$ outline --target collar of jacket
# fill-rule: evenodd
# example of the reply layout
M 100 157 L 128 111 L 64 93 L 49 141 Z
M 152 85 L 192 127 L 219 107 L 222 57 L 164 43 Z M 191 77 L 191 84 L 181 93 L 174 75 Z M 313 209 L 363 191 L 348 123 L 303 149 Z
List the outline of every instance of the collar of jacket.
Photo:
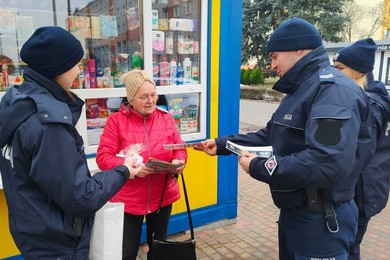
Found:
M 281 92 L 286 94 L 290 94 L 296 91 L 307 78 L 318 72 L 321 67 L 329 66 L 330 64 L 327 51 L 324 46 L 320 46 L 307 54 L 302 58 L 294 65 L 277 81 L 273 87 L 273 89 Z
M 381 106 L 382 110 L 382 111 L 386 116 L 388 122 L 390 122 L 390 98 L 385 86 L 382 82 L 378 81 L 374 81 L 372 77 L 372 79 L 368 78 L 368 83 L 366 89 L 366 91 L 369 97 L 373 100 L 379 105 Z
M 375 93 L 379 94 L 383 96 L 387 96 L 388 97 L 389 95 L 386 89 L 385 84 L 379 81 L 375 81 L 372 75 L 372 73 L 368 73 L 370 74 L 367 74 L 367 84 L 366 91 L 370 93 Z
M 31 97 L 35 101 L 41 122 L 46 123 L 57 122 L 75 125 L 79 119 L 84 102 L 72 93 L 75 100 L 71 100 L 65 91 L 53 80 L 43 76 L 30 68 L 26 68 L 23 75 L 26 80 L 18 87 L 19 91 Z
M 154 117 L 156 112 L 157 107 L 153 112 L 153 113 L 145 117 L 140 114 L 133 109 L 131 105 L 127 105 L 122 104 L 122 106 L 120 110 L 120 112 L 124 113 L 125 115 L 135 119 L 136 120 L 142 122 L 144 122 L 144 120 L 148 120 Z

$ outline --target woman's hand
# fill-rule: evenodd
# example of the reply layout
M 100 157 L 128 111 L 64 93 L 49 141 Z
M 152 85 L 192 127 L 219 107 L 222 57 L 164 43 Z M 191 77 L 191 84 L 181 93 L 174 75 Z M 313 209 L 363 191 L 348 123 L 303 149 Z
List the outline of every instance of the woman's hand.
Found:
M 153 168 L 149 167 L 144 164 L 143 165 L 142 163 L 141 168 L 138 173 L 137 177 L 141 177 L 141 178 L 145 177 L 150 174 L 153 174 L 155 172 Z
M 185 162 L 184 160 L 174 159 L 171 163 L 176 165 L 178 164 L 182 164 L 184 165 L 180 167 L 171 171 L 171 173 L 175 174 L 179 174 L 182 173 L 183 169 L 184 171 L 185 166 Z

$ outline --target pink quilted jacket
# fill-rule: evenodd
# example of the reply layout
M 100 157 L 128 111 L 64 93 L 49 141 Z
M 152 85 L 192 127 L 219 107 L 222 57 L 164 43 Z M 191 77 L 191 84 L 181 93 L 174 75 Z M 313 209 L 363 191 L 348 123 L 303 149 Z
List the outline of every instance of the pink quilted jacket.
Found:
M 151 157 L 161 160 L 170 162 L 174 159 L 187 160 L 187 152 L 185 149 L 179 150 L 166 150 L 162 144 L 180 143 L 184 143 L 175 125 L 173 117 L 167 112 L 157 108 L 152 114 L 147 117 L 142 116 L 129 107 L 128 108 L 123 105 L 119 111 L 110 115 L 101 138 L 97 153 L 96 161 L 101 170 L 111 169 L 116 166 L 124 163 L 124 159 L 116 156 L 120 151 L 131 144 L 135 144 L 142 143 L 144 148 L 140 154 L 145 162 Z M 167 174 L 168 174 L 168 181 L 165 192 L 162 207 L 171 204 L 180 198 L 179 185 L 172 174 L 158 172 L 143 178 L 139 178 L 129 179 L 122 189 L 109 201 L 116 202 L 125 202 L 125 212 L 137 215 L 143 215 L 155 211 L 159 208 L 164 185 Z

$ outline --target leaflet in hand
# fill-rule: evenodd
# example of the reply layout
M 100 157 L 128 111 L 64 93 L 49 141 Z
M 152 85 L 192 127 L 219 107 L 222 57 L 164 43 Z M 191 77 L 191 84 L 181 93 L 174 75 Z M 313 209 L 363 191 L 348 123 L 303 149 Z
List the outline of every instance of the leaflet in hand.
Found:
M 273 151 L 272 146 L 258 146 L 254 147 L 248 146 L 244 146 L 236 144 L 228 140 L 226 143 L 226 149 L 227 149 L 239 156 L 245 157 L 247 153 L 253 153 L 262 158 L 269 158 L 273 156 Z
M 163 147 L 167 150 L 172 150 L 183 149 L 190 148 L 197 144 L 199 144 L 202 142 L 193 142 L 193 143 L 177 144 L 163 144 Z
M 169 172 L 181 167 L 185 164 L 182 163 L 176 164 L 174 164 L 164 161 L 158 160 L 159 159 L 150 158 L 145 165 L 154 169 L 155 172 Z

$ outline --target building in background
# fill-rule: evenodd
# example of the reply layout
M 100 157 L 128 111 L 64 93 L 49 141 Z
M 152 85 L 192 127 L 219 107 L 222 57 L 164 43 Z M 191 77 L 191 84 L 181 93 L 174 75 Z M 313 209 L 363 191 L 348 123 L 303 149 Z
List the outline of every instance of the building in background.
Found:
M 383 21 L 381 28 L 381 40 L 390 40 L 390 0 L 383 0 L 384 2 L 383 19 L 382 17 Z

